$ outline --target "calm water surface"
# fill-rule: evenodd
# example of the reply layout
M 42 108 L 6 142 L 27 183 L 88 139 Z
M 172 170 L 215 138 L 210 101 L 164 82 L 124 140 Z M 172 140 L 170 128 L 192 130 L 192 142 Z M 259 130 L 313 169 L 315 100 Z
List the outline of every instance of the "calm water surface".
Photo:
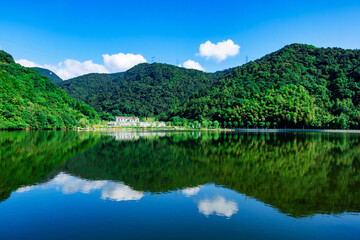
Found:
M 0 239 L 265 239 L 360 239 L 360 135 L 311 133 L 267 134 L 184 132 L 48 132 L 0 132 Z

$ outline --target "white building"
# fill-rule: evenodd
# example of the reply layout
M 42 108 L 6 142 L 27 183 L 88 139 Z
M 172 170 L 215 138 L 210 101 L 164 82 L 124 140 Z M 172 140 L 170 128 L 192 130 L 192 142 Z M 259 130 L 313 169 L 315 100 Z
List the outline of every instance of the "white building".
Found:
M 139 122 L 139 118 L 137 117 L 130 117 L 117 116 L 115 117 L 115 121 L 116 123 L 127 122 Z

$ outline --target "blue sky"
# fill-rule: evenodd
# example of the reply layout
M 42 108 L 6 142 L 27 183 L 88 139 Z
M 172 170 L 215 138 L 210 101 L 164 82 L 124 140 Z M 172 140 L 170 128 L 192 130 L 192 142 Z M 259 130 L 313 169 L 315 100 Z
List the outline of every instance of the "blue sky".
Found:
M 25 60 L 40 66 L 46 66 L 66 78 L 78 75 L 88 71 L 104 71 L 111 72 L 124 70 L 133 64 L 144 61 L 151 62 L 154 56 L 155 61 L 184 66 L 184 62 L 191 60 L 197 63 L 207 72 L 211 72 L 245 64 L 246 55 L 252 61 L 292 43 L 306 43 L 321 47 L 339 47 L 353 49 L 360 49 L 360 1 L 337 0 L 317 1 L 258 1 L 226 1 L 198 1 L 194 0 L 172 1 L 111 1 L 107 0 L 97 1 L 34 1 L 2 1 L 0 19 L 0 48 L 12 54 L 16 60 Z M 210 42 L 202 54 L 199 47 L 208 41 Z M 221 48 L 217 43 L 229 40 L 233 41 Z M 196 66 L 191 61 L 188 66 Z M 108 56 L 106 64 L 104 54 Z M 222 52 L 224 57 L 219 57 Z

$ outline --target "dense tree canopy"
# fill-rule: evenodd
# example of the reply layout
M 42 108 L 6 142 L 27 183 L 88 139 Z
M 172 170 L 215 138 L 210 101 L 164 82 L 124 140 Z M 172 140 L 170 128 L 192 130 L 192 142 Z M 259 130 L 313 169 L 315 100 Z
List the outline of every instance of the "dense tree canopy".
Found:
M 78 126 L 80 121 L 84 123 L 98 120 L 98 116 L 94 109 L 82 102 L 77 101 L 68 96 L 64 91 L 53 83 L 46 77 L 42 75 L 35 69 L 23 67 L 15 63 L 12 57 L 4 51 L 0 51 L 0 129 L 22 129 L 26 128 L 37 129 L 69 128 Z
M 170 119 L 175 116 L 199 120 L 208 119 L 241 124 L 245 126 L 260 126 L 265 125 L 281 127 L 287 126 L 292 127 L 331 128 L 359 128 L 360 112 L 360 50 L 346 50 L 338 48 L 317 48 L 311 45 L 293 44 L 258 60 L 236 68 L 219 81 L 199 94 L 195 94 L 178 106 L 161 115 L 161 119 Z
M 111 74 L 90 74 L 82 76 L 59 83 L 59 86 L 65 90 L 68 94 L 76 99 L 83 101 L 96 109 L 100 113 L 104 119 L 111 119 L 116 115 L 134 115 L 142 117 L 149 116 L 155 116 L 167 110 L 183 101 L 191 95 L 209 86 L 230 70 L 213 74 L 205 73 L 201 71 L 191 69 L 187 69 L 165 64 L 156 63 L 150 64 L 144 63 L 136 66 L 123 73 Z

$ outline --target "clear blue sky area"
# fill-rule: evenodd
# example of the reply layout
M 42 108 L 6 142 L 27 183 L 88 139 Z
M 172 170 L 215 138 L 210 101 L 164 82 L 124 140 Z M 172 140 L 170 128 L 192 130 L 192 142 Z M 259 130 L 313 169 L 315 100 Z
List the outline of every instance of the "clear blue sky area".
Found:
M 154 56 L 155 61 L 173 64 L 178 64 L 190 59 L 200 63 L 209 72 L 220 70 L 244 64 L 246 56 L 254 60 L 292 43 L 303 43 L 312 44 L 318 47 L 338 47 L 352 49 L 360 49 L 360 1 L 336 0 L 306 1 L 225 1 L 198 1 L 194 0 L 168 1 L 111 1 L 107 0 L 97 1 L 17 1 L 1 1 L 0 28 L 0 48 L 12 54 L 15 59 L 26 59 L 42 65 L 49 64 L 54 65 L 66 59 L 74 59 L 80 61 L 91 60 L 95 63 L 103 64 L 102 54 L 130 53 L 140 54 L 150 62 Z M 210 41 L 216 43 L 229 39 L 240 46 L 240 53 L 220 62 L 197 55 L 200 44 Z

